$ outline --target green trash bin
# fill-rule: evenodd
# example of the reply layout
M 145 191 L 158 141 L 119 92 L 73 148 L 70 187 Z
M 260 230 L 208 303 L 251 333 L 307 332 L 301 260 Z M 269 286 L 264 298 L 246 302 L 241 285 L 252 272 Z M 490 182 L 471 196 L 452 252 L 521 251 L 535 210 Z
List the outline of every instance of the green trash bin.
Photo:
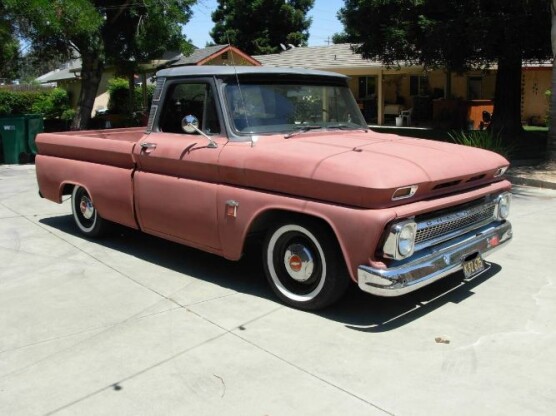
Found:
M 0 116 L 0 153 L 2 153 L 2 157 L 0 157 L 0 163 L 13 164 L 22 163 L 26 163 L 33 159 L 37 152 L 35 141 L 36 135 L 44 131 L 44 123 L 41 115 L 33 114 L 27 114 L 25 115 L 8 115 Z
M 38 133 L 42 133 L 44 130 L 44 123 L 42 115 L 36 114 L 26 114 L 25 117 L 27 121 L 26 137 L 27 145 L 27 149 L 33 158 L 37 153 L 37 148 L 35 143 L 35 139 Z
M 27 121 L 25 116 L 10 115 L 6 116 L 0 116 L 0 137 L 2 153 L 2 163 L 11 164 L 26 163 L 29 157 L 29 153 L 27 147 Z

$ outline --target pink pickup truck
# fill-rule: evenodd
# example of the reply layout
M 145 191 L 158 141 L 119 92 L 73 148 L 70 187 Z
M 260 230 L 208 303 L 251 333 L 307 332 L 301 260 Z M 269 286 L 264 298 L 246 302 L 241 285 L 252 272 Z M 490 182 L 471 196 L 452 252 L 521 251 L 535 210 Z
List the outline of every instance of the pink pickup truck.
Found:
M 259 238 L 266 277 L 275 294 L 288 305 L 307 310 L 322 308 L 337 300 L 353 280 L 363 291 L 380 296 L 397 296 L 410 292 L 460 270 L 468 278 L 485 270 L 484 257 L 512 240 L 511 224 L 507 221 L 511 199 L 510 184 L 503 176 L 509 161 L 492 152 L 452 144 L 381 134 L 369 130 L 349 89 L 345 76 L 327 72 L 278 68 L 205 66 L 170 69 L 159 71 L 147 128 L 40 134 L 37 139 L 36 171 L 41 196 L 60 204 L 63 195 L 71 195 L 74 221 L 81 232 L 90 237 L 100 236 L 110 223 L 117 223 L 233 260 L 241 258 L 247 239 Z

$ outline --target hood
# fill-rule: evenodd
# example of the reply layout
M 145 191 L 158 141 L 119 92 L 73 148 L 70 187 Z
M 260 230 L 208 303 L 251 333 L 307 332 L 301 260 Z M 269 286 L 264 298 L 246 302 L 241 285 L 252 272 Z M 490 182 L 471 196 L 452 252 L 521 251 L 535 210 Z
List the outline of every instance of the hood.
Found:
M 283 136 L 262 137 L 253 147 L 244 143 L 228 143 L 221 154 L 220 165 L 223 182 L 309 198 L 366 208 L 378 208 L 389 207 L 474 187 L 499 180 L 495 175 L 498 168 L 509 165 L 507 160 L 495 153 L 475 148 L 421 139 L 415 139 L 372 132 L 334 132 L 303 133 L 284 140 Z M 392 201 L 393 193 L 399 188 L 418 184 L 417 193 L 410 199 Z

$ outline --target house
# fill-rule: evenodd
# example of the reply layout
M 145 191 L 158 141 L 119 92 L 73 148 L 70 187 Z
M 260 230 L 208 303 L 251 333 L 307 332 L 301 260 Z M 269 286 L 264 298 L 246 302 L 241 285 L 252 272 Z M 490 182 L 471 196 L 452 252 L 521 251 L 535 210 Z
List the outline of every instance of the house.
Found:
M 171 66 L 202 65 L 261 65 L 258 61 L 231 45 L 216 45 L 201 49 L 197 49 L 190 55 L 186 57 L 179 52 L 171 51 L 166 52 L 160 59 L 151 61 L 140 65 L 142 85 L 146 86 L 149 76 L 153 74 L 159 69 Z M 43 75 L 36 79 L 40 84 L 54 84 L 68 91 L 71 105 L 76 108 L 81 88 L 81 59 L 75 59 L 64 64 L 55 70 Z M 110 66 L 104 69 L 93 106 L 92 116 L 98 109 L 107 108 L 109 99 L 108 86 L 108 81 L 116 76 L 115 68 Z
M 496 78 L 496 68 L 482 71 L 470 71 L 463 74 L 449 73 L 442 69 L 427 69 L 421 66 L 402 65 L 398 67 L 386 67 L 381 62 L 365 59 L 359 54 L 354 52 L 351 44 L 334 44 L 325 46 L 291 48 L 280 53 L 253 57 L 266 66 L 302 67 L 336 72 L 350 76 L 349 85 L 367 121 L 378 125 L 393 124 L 402 111 L 409 115 L 413 123 L 432 125 L 440 127 L 454 127 L 454 120 L 459 127 L 469 127 L 469 121 L 473 121 L 473 127 L 478 128 L 482 118 L 482 111 L 492 112 Z M 548 101 L 545 97 L 545 91 L 550 88 L 552 64 L 526 64 L 523 71 L 522 86 L 522 120 L 527 121 L 543 120 L 548 108 Z
M 426 69 L 421 66 L 386 67 L 381 62 L 369 60 L 354 52 L 351 44 L 335 44 L 327 46 L 295 47 L 277 54 L 250 56 L 231 45 L 216 45 L 196 50 L 187 57 L 175 52 L 167 52 L 162 58 L 141 65 L 144 87 L 149 75 L 164 67 L 195 65 L 256 65 L 298 67 L 332 71 L 350 76 L 349 85 L 367 121 L 374 124 L 394 124 L 404 110 L 405 121 L 420 125 L 433 125 L 439 127 L 468 127 L 471 120 L 475 129 L 481 124 L 483 111 L 492 112 L 496 77 L 496 67 L 483 71 L 470 71 L 463 74 L 448 73 L 442 69 Z M 545 93 L 551 86 L 552 63 L 525 63 L 522 72 L 522 121 L 527 124 L 543 124 L 548 111 L 549 99 Z M 81 86 L 80 79 L 81 61 L 77 59 L 66 63 L 63 67 L 42 76 L 37 79 L 42 84 L 54 83 L 69 91 L 72 105 L 76 107 Z M 115 76 L 114 68 L 105 68 L 99 87 L 93 110 L 108 107 L 108 80 Z

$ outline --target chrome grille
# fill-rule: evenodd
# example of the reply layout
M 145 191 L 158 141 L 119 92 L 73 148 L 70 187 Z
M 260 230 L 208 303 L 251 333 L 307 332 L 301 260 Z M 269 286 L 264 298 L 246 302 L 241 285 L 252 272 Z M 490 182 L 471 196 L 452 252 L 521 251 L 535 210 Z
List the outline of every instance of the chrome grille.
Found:
M 472 207 L 427 220 L 418 221 L 415 244 L 418 246 L 434 240 L 443 240 L 443 237 L 452 237 L 454 233 L 465 232 L 489 222 L 494 219 L 496 205 L 493 201 L 482 205 Z

